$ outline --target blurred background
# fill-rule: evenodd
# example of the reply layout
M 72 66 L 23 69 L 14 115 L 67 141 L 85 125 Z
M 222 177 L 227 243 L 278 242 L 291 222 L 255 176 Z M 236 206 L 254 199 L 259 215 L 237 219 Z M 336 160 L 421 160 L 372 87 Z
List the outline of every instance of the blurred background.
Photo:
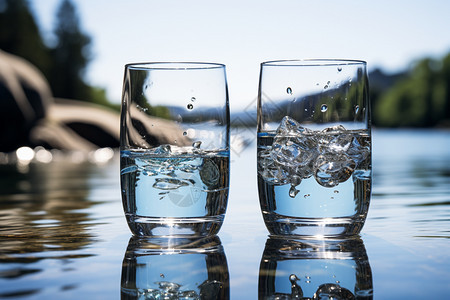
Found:
M 317 58 L 360 59 L 368 62 L 373 124 L 373 183 L 371 208 L 363 234 L 374 277 L 374 292 L 378 299 L 426 299 L 432 294 L 444 299 L 449 293 L 450 183 L 450 0 L 313 1 L 293 0 L 166 1 L 146 0 L 0 0 L 0 297 L 38 299 L 54 298 L 93 299 L 116 298 L 120 292 L 120 273 L 125 250 L 130 236 L 121 207 L 117 148 L 119 144 L 119 113 L 125 63 L 150 61 L 197 61 L 226 63 L 232 121 L 230 195 L 226 218 L 221 234 L 230 268 L 231 294 L 237 299 L 256 299 L 259 265 L 267 235 L 259 208 L 256 178 L 256 108 L 260 63 L 267 60 Z
M 262 61 L 278 59 L 327 58 L 361 59 L 368 61 L 373 109 L 373 126 L 378 127 L 450 127 L 450 20 L 448 16 L 450 2 L 441 0 L 421 1 L 379 1 L 372 3 L 361 3 L 357 1 L 324 1 L 316 2 L 287 0 L 277 1 L 228 1 L 224 4 L 207 1 L 134 1 L 34 0 L 0 0 L 0 61 L 3 67 L 1 71 L 1 137 L 3 141 L 0 151 L 7 152 L 24 145 L 64 148 L 51 133 L 58 130 L 72 142 L 68 148 L 104 146 L 117 146 L 117 129 L 112 123 L 117 120 L 113 117 L 91 118 L 85 115 L 97 115 L 99 106 L 109 113 L 119 111 L 124 65 L 131 62 L 156 61 L 196 61 L 219 62 L 227 65 L 233 125 L 253 125 L 255 118 L 259 65 Z M 31 65 L 30 69 L 17 67 L 10 54 L 25 60 Z M 74 107 L 80 107 L 80 103 L 63 101 L 68 99 L 89 103 L 74 117 Z M 88 134 L 94 131 L 98 134 L 95 140 Z

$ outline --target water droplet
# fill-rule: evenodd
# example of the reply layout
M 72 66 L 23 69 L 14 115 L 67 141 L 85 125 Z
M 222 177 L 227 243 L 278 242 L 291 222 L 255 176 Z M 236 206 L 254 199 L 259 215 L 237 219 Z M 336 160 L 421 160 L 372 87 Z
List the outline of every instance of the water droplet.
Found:
M 197 141 L 193 143 L 192 146 L 193 148 L 198 149 L 199 149 L 202 142 L 201 141 Z
M 196 98 L 195 97 L 191 97 L 191 102 L 195 102 L 196 100 Z
M 160 275 L 161 278 L 165 278 L 165 276 L 162 272 Z
M 286 90 L 287 93 L 291 95 L 292 95 L 292 91 L 291 87 L 288 87 Z
M 192 110 L 193 108 L 193 106 L 190 102 L 187 106 L 187 109 Z
M 321 107 L 321 112 L 326 112 L 328 108 L 326 104 L 323 104 Z
M 326 85 L 325 84 L 324 89 L 326 89 L 330 86 Z
M 302 178 L 296 175 L 293 175 L 291 179 L 291 182 L 292 186 L 297 186 L 301 183 L 302 179 Z
M 289 276 L 289 280 L 292 282 L 299 280 L 298 277 L 294 274 L 292 274 Z
M 327 81 L 327 85 L 331 84 L 330 83 L 330 81 Z
M 359 110 L 359 106 L 357 104 L 355 107 L 355 114 L 358 114 Z
M 342 67 L 340 66 L 337 67 L 338 72 L 341 72 L 342 71 Z
M 187 134 L 186 130 L 184 133 L 183 131 L 183 136 L 186 136 Z
M 295 186 L 291 186 L 290 190 L 289 191 L 289 195 L 291 198 L 295 198 L 299 191 L 299 190 L 296 189 Z

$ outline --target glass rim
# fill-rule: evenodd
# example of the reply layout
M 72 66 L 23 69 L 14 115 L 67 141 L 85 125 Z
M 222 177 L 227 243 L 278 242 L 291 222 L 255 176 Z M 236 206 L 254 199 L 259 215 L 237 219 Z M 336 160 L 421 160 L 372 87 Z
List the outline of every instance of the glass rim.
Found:
M 285 67 L 314 66 L 332 66 L 355 65 L 362 65 L 366 66 L 367 62 L 362 60 L 346 59 L 288 59 L 284 60 L 274 60 L 262 62 L 260 66 L 270 66 Z
M 129 63 L 125 65 L 125 69 L 138 70 L 192 70 L 213 69 L 218 69 L 225 68 L 225 64 L 220 63 L 202 62 L 176 61 L 172 62 L 166 61 L 159 62 L 149 62 Z

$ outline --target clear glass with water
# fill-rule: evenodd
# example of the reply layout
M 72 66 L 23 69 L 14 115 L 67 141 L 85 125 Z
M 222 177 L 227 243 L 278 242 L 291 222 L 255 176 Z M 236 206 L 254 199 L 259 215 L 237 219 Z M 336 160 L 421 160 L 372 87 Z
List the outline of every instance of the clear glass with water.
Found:
M 122 198 L 126 219 L 133 234 L 145 236 L 204 236 L 216 234 L 219 230 L 223 221 L 227 205 L 229 182 L 229 109 L 225 65 L 206 63 L 146 63 L 126 65 L 125 72 L 121 125 L 121 178 Z
M 305 60 L 301 61 L 279 61 L 262 63 L 258 104 L 258 184 L 260 204 L 266 226 L 272 235 L 293 235 L 323 237 L 348 236 L 359 233 L 366 219 L 371 195 L 371 148 L 370 107 L 368 93 L 368 82 L 365 62 L 342 60 Z

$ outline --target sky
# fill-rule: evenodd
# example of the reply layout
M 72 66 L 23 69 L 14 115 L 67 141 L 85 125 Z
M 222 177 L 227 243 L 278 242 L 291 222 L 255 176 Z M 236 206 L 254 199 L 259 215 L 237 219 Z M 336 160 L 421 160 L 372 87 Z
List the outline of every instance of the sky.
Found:
M 230 0 L 226 1 L 198 0 L 185 1 L 181 0 L 72 0 L 80 18 L 82 30 L 92 37 L 92 60 L 87 69 L 86 78 L 89 84 L 105 88 L 109 99 L 115 103 L 120 103 L 124 69 L 125 64 L 133 62 L 168 61 L 190 61 L 217 62 L 226 64 L 231 110 L 241 110 L 253 104 L 257 95 L 260 65 L 262 61 L 284 59 L 329 58 L 367 60 L 369 71 L 379 67 L 389 73 L 405 70 L 415 60 L 425 57 L 441 58 L 450 51 L 450 0 L 380 0 L 376 1 L 346 0 L 311 1 L 295 0 Z M 61 0 L 29 0 L 45 39 L 51 40 L 56 11 Z

